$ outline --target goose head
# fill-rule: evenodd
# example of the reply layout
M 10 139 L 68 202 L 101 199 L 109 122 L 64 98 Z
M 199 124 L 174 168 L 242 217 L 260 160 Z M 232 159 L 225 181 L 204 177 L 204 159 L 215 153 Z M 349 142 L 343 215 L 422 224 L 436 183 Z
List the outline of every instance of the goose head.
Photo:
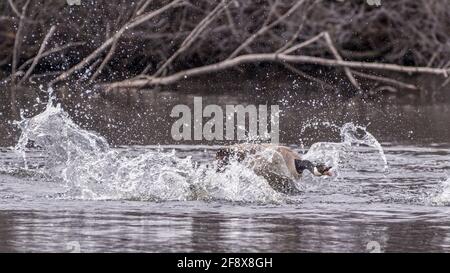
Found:
M 332 176 L 332 172 L 331 174 L 330 170 L 332 167 L 327 166 L 323 164 L 319 164 L 315 166 L 313 170 L 313 174 L 316 176 L 321 176 L 325 175 L 328 176 Z
M 296 159 L 295 162 L 296 171 L 300 174 L 302 174 L 304 170 L 306 170 L 310 171 L 313 175 L 318 176 L 332 176 L 332 174 L 330 170 L 332 167 L 327 166 L 324 164 L 316 164 L 316 165 L 311 162 L 307 160 L 302 160 Z

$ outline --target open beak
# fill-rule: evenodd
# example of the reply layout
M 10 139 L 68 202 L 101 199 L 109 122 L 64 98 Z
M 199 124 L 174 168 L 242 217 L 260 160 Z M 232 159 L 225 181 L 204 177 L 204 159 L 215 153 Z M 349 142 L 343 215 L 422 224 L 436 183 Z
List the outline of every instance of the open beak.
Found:
M 325 171 L 324 170 L 323 175 L 332 176 L 333 176 L 332 172 L 331 171 L 331 167 L 329 168 Z

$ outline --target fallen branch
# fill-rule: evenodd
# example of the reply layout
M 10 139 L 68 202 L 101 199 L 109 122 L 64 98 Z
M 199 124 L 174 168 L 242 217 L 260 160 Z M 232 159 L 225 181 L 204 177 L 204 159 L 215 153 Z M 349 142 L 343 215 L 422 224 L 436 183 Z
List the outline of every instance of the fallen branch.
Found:
M 289 70 L 308 80 L 316 82 L 322 86 L 326 86 L 327 88 L 331 90 L 335 89 L 335 87 L 328 83 L 322 80 L 307 74 L 291 65 L 287 63 L 283 63 L 284 66 Z
M 289 54 L 294 52 L 298 50 L 311 44 L 312 44 L 320 39 L 324 36 L 325 32 L 323 32 L 309 39 L 308 40 L 291 47 L 281 52 L 284 54 Z
M 328 46 L 328 47 L 332 53 L 338 61 L 343 61 L 343 59 L 334 45 L 328 32 L 323 32 L 306 41 L 291 47 L 282 51 L 284 54 L 288 54 L 294 52 L 315 42 L 322 38 L 324 38 Z M 352 84 L 356 89 L 360 90 L 360 88 L 359 84 L 352 74 L 351 70 L 347 67 L 343 67 L 346 75 Z
M 225 9 L 226 14 L 228 23 L 230 27 L 230 30 L 233 35 L 236 39 L 240 39 L 240 36 L 233 18 L 230 10 L 228 6 Z M 251 49 L 249 47 L 245 47 L 246 52 L 248 53 L 252 53 Z
M 334 45 L 330 36 L 328 32 L 325 32 L 323 36 L 324 36 L 326 42 L 333 55 L 334 55 L 337 60 L 342 61 L 343 61 L 343 59 L 340 55 L 338 51 Z M 360 90 L 360 88 L 359 84 L 352 74 L 351 70 L 347 67 L 344 66 L 344 71 L 347 77 L 355 88 L 358 90 Z
M 12 0 L 8 0 L 8 3 L 11 8 L 11 9 L 16 16 L 20 18 L 21 17 L 21 13 L 17 7 L 14 4 Z M 29 19 L 25 17 L 23 17 L 22 20 L 29 23 L 36 23 L 36 21 Z M 27 5 L 29 5 L 26 2 L 22 8 L 22 10 Z M 14 18 L 11 19 L 14 20 Z
M 328 59 L 324 58 L 300 55 L 296 56 L 276 53 L 268 53 L 266 54 L 249 54 L 240 56 L 213 64 L 181 71 L 169 76 L 161 77 L 154 77 L 148 76 L 107 84 L 108 89 L 121 87 L 130 88 L 140 88 L 148 86 L 161 85 L 167 85 L 189 77 L 220 71 L 239 65 L 248 63 L 263 62 L 296 63 L 319 65 L 334 67 L 342 67 L 364 69 L 381 70 L 405 73 L 420 73 L 440 75 L 447 77 L 450 69 L 446 69 L 423 67 L 412 67 L 389 64 L 358 62 Z
M 15 19 L 15 18 L 7 16 L 0 16 L 0 21 L 14 21 Z
M 362 62 L 352 61 L 348 61 L 332 60 L 323 58 L 307 56 L 280 55 L 284 61 L 298 63 L 302 63 L 315 64 L 334 67 L 343 67 L 364 69 L 383 70 L 410 74 L 417 73 L 440 75 L 447 77 L 450 71 L 450 69 L 435 68 L 425 67 L 419 67 L 405 66 L 393 64 L 375 63 Z
M 153 0 L 146 0 L 146 2 L 140 7 L 136 13 L 136 15 L 141 15 L 152 1 Z
M 21 84 L 30 76 L 34 69 L 37 64 L 41 58 L 44 50 L 47 45 L 49 40 L 54 33 L 56 29 L 56 27 L 54 26 L 52 26 L 45 37 L 36 56 L 33 60 L 32 64 L 31 65 L 25 74 L 19 82 L 19 86 Z
M 107 55 L 96 71 L 93 75 L 90 80 L 90 84 L 91 83 L 96 80 L 96 79 L 101 73 L 106 65 L 112 57 L 114 54 L 117 47 L 118 41 L 119 40 L 115 40 L 111 47 L 111 48 Z
M 68 48 L 73 47 L 81 46 L 85 44 L 85 42 L 73 42 L 75 43 L 71 43 L 65 44 L 61 46 L 55 47 L 41 54 L 41 59 L 46 57 L 52 54 L 60 52 Z M 24 70 L 26 66 L 30 64 L 34 61 L 35 57 L 33 57 L 22 64 L 18 69 L 18 71 L 23 70 Z
M 303 28 L 303 24 L 300 24 L 297 29 L 296 31 L 289 41 L 276 51 L 276 53 L 280 53 L 286 50 L 290 47 L 291 47 L 294 42 L 297 38 Z
M 8 0 L 8 4 L 9 4 L 13 12 L 19 17 L 23 16 L 22 15 L 21 11 L 20 13 L 19 11 L 12 1 L 13 0 Z
M 379 86 L 381 87 L 377 87 L 370 91 L 374 94 L 382 91 L 387 91 L 391 93 L 397 93 L 398 91 L 397 89 L 391 86 Z
M 14 48 L 13 48 L 12 69 L 11 73 L 12 77 L 12 82 L 15 83 L 15 77 L 18 61 L 18 56 L 20 52 L 21 41 L 22 37 L 22 33 L 24 22 L 25 14 L 30 1 L 31 0 L 27 0 L 27 1 L 22 8 L 22 12 L 20 15 L 19 24 L 15 37 Z M 10 4 L 13 5 L 11 1 L 10 0 Z
M 280 53 L 285 51 L 289 49 L 298 37 L 303 29 L 307 15 L 309 14 L 311 10 L 315 8 L 316 5 L 315 4 L 320 2 L 321 1 L 316 1 L 314 2 L 306 8 L 306 10 L 303 14 L 302 18 L 299 25 L 298 24 L 297 29 L 294 33 L 289 41 L 285 43 L 282 47 L 277 50 L 276 53 Z M 319 34 L 319 35 L 323 35 L 323 32 Z M 314 37 L 308 40 L 313 40 Z
M 358 76 L 363 78 L 372 80 L 380 82 L 389 83 L 387 84 L 395 85 L 404 89 L 416 90 L 420 89 L 417 86 L 410 84 L 405 83 L 400 81 L 384 77 L 371 75 L 364 73 L 352 70 L 351 71 L 352 73 Z
M 33 83 L 35 83 L 34 79 L 37 78 L 49 77 L 53 77 L 63 72 L 61 71 L 54 71 L 50 72 L 47 72 L 39 74 L 34 74 L 29 77 L 28 82 Z
M 76 42 L 72 43 L 69 43 L 62 46 L 56 47 L 42 53 L 40 59 L 44 58 L 52 54 L 60 52 L 68 48 L 73 47 L 80 46 L 86 44 L 83 42 Z M 15 77 L 18 77 L 25 74 L 24 70 L 28 65 L 32 64 L 35 59 L 36 55 L 35 57 L 29 59 L 20 66 L 15 74 L 14 73 Z M 12 79 L 13 75 L 11 75 L 5 79 L 4 78 L 5 83 Z
M 118 37 L 114 39 L 111 47 L 108 53 L 104 59 L 103 61 L 90 79 L 89 82 L 90 83 L 94 82 L 97 78 L 102 72 L 104 68 L 110 60 L 114 54 L 115 53 L 120 36 L 118 36 Z M 144 4 L 136 11 L 136 16 L 141 15 L 152 1 L 153 0 L 146 0 Z M 106 31 L 107 35 L 109 35 L 109 31 Z M 141 4 L 136 5 L 139 7 L 140 5 Z M 141 3 L 144 1 L 145 0 L 142 0 Z
M 242 49 L 246 48 L 258 37 L 263 34 L 270 29 L 282 22 L 288 17 L 296 10 L 306 1 L 304 0 L 300 0 L 302 1 L 299 1 L 294 5 L 285 13 L 283 15 L 279 17 L 273 22 L 260 28 L 259 30 L 248 38 L 236 49 L 232 52 L 228 58 L 229 59 L 231 59 L 235 57 L 240 53 Z
M 61 81 L 65 80 L 69 77 L 74 73 L 83 68 L 96 58 L 105 50 L 112 45 L 115 41 L 119 39 L 126 30 L 129 30 L 159 15 L 169 9 L 179 4 L 183 0 L 173 0 L 172 2 L 156 10 L 142 15 L 137 17 L 133 20 L 125 25 L 116 32 L 113 36 L 108 39 L 99 47 L 88 56 L 76 65 L 71 68 L 50 82 L 49 86 L 51 86 Z
M 177 51 L 153 74 L 153 78 L 161 75 L 168 65 L 170 65 L 174 59 L 180 55 L 184 51 L 192 45 L 195 40 L 206 27 L 218 17 L 221 13 L 231 2 L 228 0 L 223 0 L 199 23 L 185 39 Z
M 189 68 L 194 64 L 202 65 L 224 60 L 247 39 L 255 39 L 241 50 L 237 56 L 244 54 L 281 52 L 306 37 L 311 37 L 323 31 L 329 31 L 334 45 L 343 59 L 356 61 L 381 60 L 385 62 L 402 64 L 406 60 L 419 66 L 442 67 L 450 60 L 450 45 L 447 40 L 450 17 L 450 11 L 443 1 L 416 0 L 413 5 L 405 5 L 398 1 L 390 1 L 375 9 L 369 8 L 360 1 L 347 1 L 343 3 L 332 1 L 308 0 L 277 25 L 256 37 L 252 36 L 265 26 L 269 26 L 300 1 L 270 0 L 253 1 L 233 0 L 221 16 L 209 25 L 199 36 L 190 47 L 183 51 L 163 72 L 168 74 Z M 58 38 L 77 37 L 86 43 L 79 51 L 82 55 L 67 56 L 70 60 L 59 57 L 46 59 L 47 69 L 52 70 L 62 67 L 69 69 L 80 62 L 135 17 L 155 10 L 168 4 L 173 0 L 156 1 L 150 0 L 92 2 L 93 9 L 66 8 L 60 2 L 66 0 L 49 0 L 47 1 L 30 1 L 23 22 L 22 43 L 17 61 L 19 66 L 27 59 L 35 55 L 40 46 L 30 40 L 32 36 L 44 37 L 51 25 L 58 25 L 58 32 L 64 35 Z M 149 67 L 147 74 L 151 75 L 177 50 L 180 44 L 205 16 L 223 0 L 207 1 L 196 1 L 184 0 L 182 8 L 173 8 L 133 29 L 122 34 L 115 53 L 105 67 L 112 61 L 122 65 L 110 68 L 114 73 L 127 66 L 133 71 Z M 0 15 L 0 61 L 7 59 L 11 63 L 15 36 L 21 14 L 22 8 L 27 0 L 4 0 L 0 6 L 4 8 Z M 330 56 L 325 40 L 319 40 L 318 44 L 295 51 L 296 55 L 306 55 L 326 58 Z M 72 74 L 71 78 L 85 69 L 98 58 L 103 60 L 113 46 L 113 42 L 79 71 Z M 86 20 L 67 20 L 69 14 L 75 18 L 86 18 Z M 127 53 L 118 55 L 119 45 Z M 11 72 L 11 64 L 2 68 Z M 170 70 L 176 61 L 178 69 Z M 97 74 L 106 75 L 106 68 Z M 90 43 L 99 41 L 93 48 Z M 362 85 L 362 78 L 355 77 Z M 77 36 L 82 29 L 84 35 Z M 178 62 L 182 56 L 184 62 Z M 16 76 L 16 82 L 22 77 Z M 24 71 L 28 69 L 30 62 Z

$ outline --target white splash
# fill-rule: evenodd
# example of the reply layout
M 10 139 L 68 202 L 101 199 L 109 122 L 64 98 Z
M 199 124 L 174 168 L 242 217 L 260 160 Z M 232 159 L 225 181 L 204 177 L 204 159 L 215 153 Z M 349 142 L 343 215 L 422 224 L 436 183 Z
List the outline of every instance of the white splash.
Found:
M 382 147 L 380 143 L 377 140 L 372 134 L 368 132 L 366 128 L 361 126 L 357 126 L 352 123 L 345 123 L 341 128 L 341 138 L 343 143 L 349 145 L 354 145 L 358 146 L 363 145 L 374 148 L 377 150 L 384 164 L 384 171 L 388 171 L 388 163 Z
M 29 119 L 24 119 L 19 123 L 22 133 L 15 149 L 26 157 L 27 144 L 32 143 L 46 159 L 46 163 L 35 171 L 52 181 L 66 185 L 70 190 L 61 197 L 68 198 L 77 198 L 89 200 L 116 199 L 162 201 L 177 200 L 224 200 L 236 202 L 249 202 L 276 203 L 280 202 L 282 195 L 274 191 L 263 178 L 259 177 L 243 165 L 237 163 L 233 164 L 222 173 L 217 173 L 214 165 L 199 165 L 190 158 L 178 158 L 175 152 L 164 152 L 157 150 L 149 150 L 144 153 L 133 155 L 110 148 L 106 140 L 102 137 L 81 128 L 73 122 L 59 104 L 55 105 L 52 98 L 43 112 Z
M 431 204 L 437 206 L 446 206 L 450 205 L 450 178 L 446 179 L 448 180 L 442 182 L 441 189 L 438 194 L 431 198 Z
M 375 137 L 366 130 L 366 128 L 349 123 L 345 124 L 341 127 L 331 124 L 321 124 L 331 128 L 339 128 L 341 138 L 341 142 L 336 143 L 330 142 L 319 142 L 313 144 L 304 156 L 304 159 L 324 164 L 328 166 L 332 166 L 332 172 L 336 177 L 340 175 L 340 170 L 345 167 L 357 170 L 363 167 L 364 171 L 385 172 L 388 170 L 388 163 L 382 147 Z M 366 149 L 358 149 L 361 145 Z M 375 155 L 373 152 L 375 150 Z
M 151 149 L 135 154 L 111 148 L 103 137 L 81 128 L 71 120 L 68 114 L 51 98 L 43 112 L 31 118 L 24 118 L 19 123 L 22 133 L 15 149 L 22 154 L 26 163 L 28 146 L 31 142 L 36 151 L 47 160 L 39 167 L 34 166 L 31 171 L 37 173 L 52 182 L 64 185 L 69 189 L 60 197 L 90 200 L 147 200 L 151 201 L 224 200 L 233 202 L 278 203 L 288 201 L 289 197 L 275 191 L 265 179 L 255 174 L 251 168 L 234 161 L 222 172 L 217 172 L 216 164 L 199 164 L 189 157 L 183 158 L 178 157 L 175 151 L 167 152 Z M 347 123 L 341 129 L 342 143 L 328 143 L 324 142 L 313 144 L 305 158 L 333 166 L 336 173 L 342 165 L 349 164 L 348 160 L 354 151 L 353 145 L 365 145 L 378 150 L 387 169 L 387 163 L 381 146 L 375 138 L 363 128 Z M 304 183 L 298 183 L 301 190 Z

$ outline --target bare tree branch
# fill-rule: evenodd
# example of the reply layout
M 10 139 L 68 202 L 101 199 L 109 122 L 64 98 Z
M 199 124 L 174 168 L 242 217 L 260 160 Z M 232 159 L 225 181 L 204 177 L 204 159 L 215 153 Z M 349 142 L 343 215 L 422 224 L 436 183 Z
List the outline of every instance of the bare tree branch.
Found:
M 34 69 L 37 64 L 41 58 L 44 50 L 47 45 L 49 40 L 54 33 L 56 29 L 56 27 L 54 26 L 52 26 L 45 37 L 36 56 L 33 60 L 32 64 L 31 65 L 23 77 L 20 81 L 19 84 L 21 84 L 30 76 Z
M 343 60 L 338 51 L 334 45 L 330 36 L 328 32 L 324 32 L 324 37 L 331 51 L 337 60 L 342 61 L 344 61 Z M 352 84 L 356 89 L 360 90 L 360 88 L 359 84 L 352 74 L 349 68 L 348 67 L 344 67 L 344 71 L 346 75 Z
M 57 78 L 50 82 L 50 86 L 61 81 L 65 80 L 77 71 L 83 68 L 100 55 L 103 51 L 114 43 L 114 41 L 118 40 L 125 31 L 133 28 L 157 16 L 171 8 L 176 6 L 183 0 L 173 0 L 172 2 L 156 10 L 142 15 L 137 17 L 133 20 L 125 25 L 115 33 L 112 37 L 107 40 L 99 47 L 93 52 L 79 63 L 57 77 Z
M 41 58 L 43 58 L 55 53 L 57 53 L 63 51 L 68 48 L 80 46 L 85 44 L 85 42 L 74 42 L 72 43 L 68 43 L 61 46 L 55 47 L 49 50 L 42 53 Z M 30 64 L 34 61 L 35 57 L 32 58 L 24 62 L 18 69 L 18 71 L 23 70 L 26 66 Z
M 289 54 L 294 52 L 315 42 L 324 37 L 325 32 L 323 32 L 309 39 L 308 40 L 293 46 L 287 49 L 282 52 L 284 54 Z
M 192 45 L 192 44 L 202 31 L 212 22 L 216 19 L 230 2 L 229 0 L 222 0 L 220 4 L 219 4 L 199 23 L 185 39 L 182 43 L 180 47 L 161 67 L 154 73 L 153 77 L 160 76 L 167 67 L 167 66 L 171 64 L 173 60 L 177 57 L 184 51 Z
M 303 27 L 303 24 L 300 24 L 297 29 L 296 31 L 289 41 L 286 43 L 280 48 L 275 52 L 280 53 L 284 51 L 290 47 L 294 42 L 297 38 L 301 31 Z
M 136 15 L 141 15 L 145 10 L 148 6 L 153 0 L 146 0 L 146 2 L 140 7 L 136 13 Z
M 7 16 L 0 16 L 0 21 L 14 21 L 15 19 L 15 18 Z
M 22 9 L 22 13 L 20 15 L 19 25 L 16 34 L 13 51 L 12 68 L 11 74 L 12 76 L 12 82 L 15 83 L 15 79 L 16 69 L 18 64 L 18 60 L 20 52 L 21 43 L 23 38 L 22 36 L 22 32 L 24 23 L 25 14 L 30 1 L 31 0 L 27 0 Z M 12 2 L 9 3 L 12 4 Z
M 405 73 L 421 73 L 448 76 L 450 69 L 444 69 L 424 67 L 417 67 L 403 66 L 392 64 L 370 63 L 327 59 L 318 57 L 307 56 L 301 55 L 297 56 L 274 53 L 269 53 L 265 54 L 248 54 L 229 59 L 213 64 L 178 72 L 169 76 L 161 77 L 152 77 L 148 76 L 138 79 L 127 80 L 106 85 L 108 89 L 122 87 L 141 88 L 146 86 L 161 85 L 166 85 L 171 84 L 185 78 L 220 71 L 239 65 L 248 63 L 263 62 L 299 63 L 319 65 L 334 67 L 357 68 L 364 69 L 382 70 Z
M 324 86 L 325 86 L 330 89 L 334 89 L 335 87 L 328 83 L 322 80 L 307 74 L 291 65 L 288 63 L 283 63 L 284 66 L 291 71 L 295 73 L 308 80 L 316 82 L 321 85 Z
M 8 0 L 8 3 L 15 14 L 19 17 L 23 16 L 22 15 L 21 11 L 20 13 L 19 11 L 12 1 L 13 0 Z
M 117 47 L 118 41 L 119 40 L 115 40 L 110 49 L 110 50 L 105 58 L 99 67 L 93 75 L 90 80 L 90 84 L 91 83 L 96 80 L 96 79 L 102 72 L 106 64 L 107 64 L 114 54 Z
M 236 57 L 241 51 L 241 50 L 245 48 L 250 44 L 258 37 L 263 34 L 270 29 L 282 22 L 299 8 L 305 1 L 306 0 L 300 0 L 294 5 L 285 13 L 281 16 L 279 17 L 273 22 L 268 25 L 265 25 L 258 30 L 257 32 L 252 35 L 245 41 L 236 49 L 232 52 L 228 58 L 229 59 Z
M 376 81 L 390 84 L 406 89 L 414 90 L 418 90 L 419 89 L 417 86 L 410 84 L 405 83 L 400 81 L 384 77 L 371 75 L 364 73 L 352 70 L 351 72 L 356 75 L 360 77 Z

